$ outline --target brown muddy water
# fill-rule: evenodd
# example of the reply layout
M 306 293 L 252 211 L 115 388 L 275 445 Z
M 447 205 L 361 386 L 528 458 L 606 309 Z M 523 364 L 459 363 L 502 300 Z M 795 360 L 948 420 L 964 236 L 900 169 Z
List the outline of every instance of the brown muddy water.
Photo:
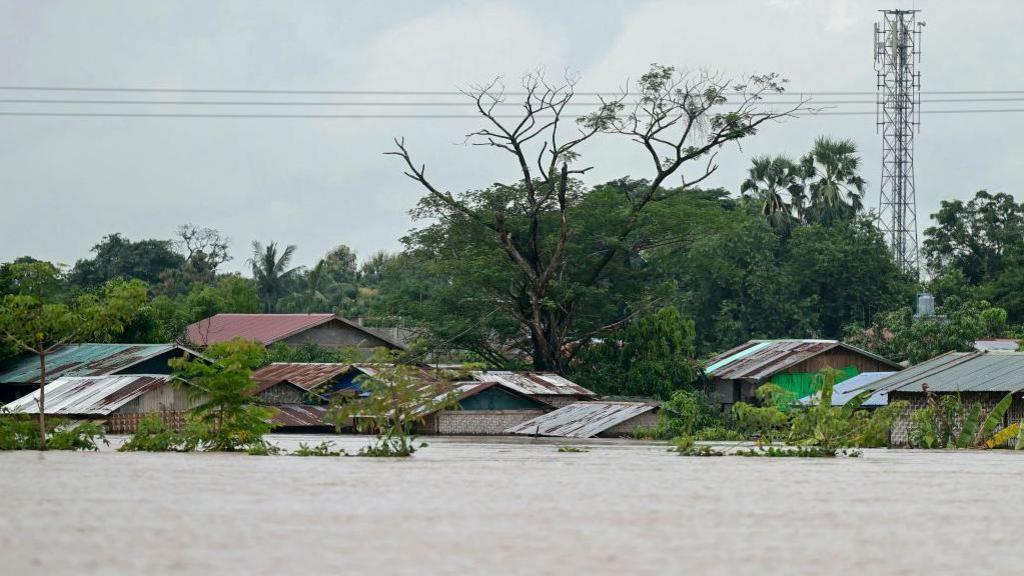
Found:
M 560 574 L 971 574 L 1018 573 L 1024 557 L 1020 544 L 1024 505 L 1017 490 L 1024 479 L 1024 454 L 1007 451 L 969 452 L 866 451 L 862 457 L 837 459 L 685 458 L 666 453 L 665 446 L 625 441 L 588 441 L 589 453 L 558 453 L 552 440 L 436 438 L 412 459 L 260 457 L 232 454 L 58 453 L 0 453 L 0 574 Z M 325 437 L 274 436 L 273 441 L 289 449 L 301 441 L 318 442 Z M 355 451 L 366 439 L 340 436 L 339 445 Z

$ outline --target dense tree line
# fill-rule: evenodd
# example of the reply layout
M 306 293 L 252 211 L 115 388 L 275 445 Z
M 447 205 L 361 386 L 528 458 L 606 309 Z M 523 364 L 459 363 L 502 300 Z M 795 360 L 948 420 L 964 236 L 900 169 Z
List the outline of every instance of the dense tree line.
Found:
M 762 95 L 781 92 L 781 81 L 773 75 L 756 76 L 737 86 L 712 75 L 685 76 L 668 67 L 653 66 L 627 98 L 608 100 L 573 124 L 560 115 L 573 98 L 572 84 L 552 85 L 536 74 L 525 79 L 522 118 L 511 122 L 494 107 L 507 97 L 494 84 L 469 93 L 485 124 L 469 140 L 507 155 L 518 171 L 516 179 L 462 192 L 449 192 L 434 181 L 400 138 L 393 153 L 424 195 L 411 213 L 422 224 L 401 240 L 405 248 L 396 254 L 377 253 L 362 261 L 342 243 L 307 268 L 293 265 L 294 245 L 253 240 L 245 274 L 224 272 L 231 241 L 216 230 L 189 225 L 180 227 L 175 238 L 131 240 L 115 232 L 101 239 L 89 255 L 66 269 L 43 262 L 54 273 L 40 277 L 30 256 L 0 265 L 0 298 L 45 291 L 54 302 L 70 303 L 125 281 L 144 288 L 147 296 L 118 332 L 124 341 L 163 342 L 178 338 L 187 324 L 219 312 L 329 312 L 422 328 L 427 350 L 460 351 L 456 358 L 509 368 L 530 366 L 569 374 L 604 393 L 665 397 L 700 380 L 699 359 L 752 338 L 845 338 L 898 360 L 917 361 L 950 349 L 968 349 L 976 337 L 1013 335 L 1024 320 L 1024 302 L 1018 289 L 1024 279 L 1024 207 L 1010 195 L 979 192 L 969 201 L 945 201 L 924 234 L 923 254 L 931 280 L 925 285 L 896 266 L 862 201 L 866 188 L 854 143 L 821 136 L 797 159 L 781 156 L 754 158 L 746 178 L 734 190 L 702 188 L 723 145 L 753 136 L 768 121 L 784 118 L 792 111 L 767 112 L 756 104 Z M 584 185 L 579 145 L 603 137 L 626 138 L 650 154 L 650 171 L 646 178 L 623 178 L 592 186 Z M 916 318 L 912 308 L 914 294 L 925 287 L 936 293 L 939 317 Z M 319 358 L 318 351 L 303 351 L 296 357 Z

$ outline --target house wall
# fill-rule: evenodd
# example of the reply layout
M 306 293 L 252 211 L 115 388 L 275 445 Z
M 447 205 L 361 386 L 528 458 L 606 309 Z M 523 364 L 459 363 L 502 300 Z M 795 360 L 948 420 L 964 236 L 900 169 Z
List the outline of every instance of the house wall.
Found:
M 555 408 L 560 408 L 581 401 L 593 400 L 592 397 L 573 395 L 548 395 L 534 394 L 531 397 Z
M 857 373 L 866 372 L 891 371 L 895 369 L 889 364 L 881 362 L 873 358 L 844 349 L 838 348 L 824 352 L 788 368 L 783 372 L 798 373 L 816 373 L 827 366 L 837 369 L 853 366 L 857 368 Z
M 655 409 L 644 413 L 637 416 L 606 430 L 597 436 L 599 437 L 616 438 L 626 436 L 632 436 L 634 431 L 638 427 L 653 427 L 657 425 L 658 421 L 658 410 Z
M 491 388 L 461 400 L 458 404 L 462 410 L 543 410 L 548 407 L 541 401 L 515 395 L 496 388 Z
M 354 347 L 371 349 L 380 347 L 393 348 L 389 344 L 379 338 L 361 331 L 337 321 L 333 321 L 309 329 L 282 340 L 285 344 L 296 345 L 308 343 L 313 343 L 323 347 L 332 348 Z
M 302 404 L 305 400 L 305 392 L 302 390 L 290 384 L 283 383 L 279 383 L 259 393 L 259 398 L 265 402 L 272 404 Z
M 183 351 L 175 349 L 154 357 L 132 366 L 112 372 L 112 374 L 124 375 L 135 374 L 153 374 L 170 375 L 172 371 L 168 364 L 168 360 L 183 356 Z
M 436 414 L 436 433 L 444 435 L 501 435 L 507 429 L 542 415 L 546 412 L 537 408 L 527 410 L 460 410 L 442 411 Z
M 112 434 L 132 434 L 136 432 L 142 419 L 148 415 L 144 413 L 115 413 L 108 416 L 105 424 L 106 432 Z M 174 429 L 182 429 L 185 425 L 187 416 L 187 412 L 183 411 L 164 411 L 162 412 L 152 412 L 148 414 L 157 414 L 167 425 Z
M 142 413 L 172 411 L 186 411 L 198 403 L 189 399 L 184 385 L 167 384 L 149 391 L 123 405 L 114 412 L 123 414 L 132 413 Z
M 914 412 L 927 406 L 926 395 L 922 392 L 889 392 L 888 399 L 890 404 L 899 400 L 909 401 L 909 407 L 901 412 L 895 420 L 890 432 L 890 444 L 895 447 L 910 447 L 909 434 L 911 426 L 911 419 Z M 993 392 L 977 393 L 965 392 L 960 394 L 963 404 L 968 408 L 976 402 L 981 404 L 981 420 L 983 421 L 998 402 L 1005 396 L 1005 392 Z M 1020 397 L 1015 397 L 997 429 L 1004 427 L 1013 422 L 1020 422 L 1024 416 L 1024 400 Z M 945 395 L 937 393 L 937 398 Z

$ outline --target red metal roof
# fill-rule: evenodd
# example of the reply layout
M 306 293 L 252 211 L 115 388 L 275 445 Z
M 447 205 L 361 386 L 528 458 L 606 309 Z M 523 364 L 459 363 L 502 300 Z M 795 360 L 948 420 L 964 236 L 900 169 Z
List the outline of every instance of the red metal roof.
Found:
M 362 332 L 375 341 L 382 341 L 396 348 L 401 346 L 347 319 L 328 313 L 315 314 L 218 314 L 191 324 L 187 329 L 187 340 L 199 347 L 234 339 L 253 340 L 265 345 L 269 345 L 304 331 L 333 321 L 337 321 Z
M 259 390 L 263 390 L 282 381 L 287 381 L 307 391 L 311 390 L 316 387 L 329 382 L 339 375 L 344 373 L 349 369 L 349 365 L 337 363 L 274 363 L 252 372 L 252 379 L 257 382 Z
M 305 426 L 318 427 L 331 425 L 324 420 L 328 407 L 322 406 L 295 404 L 273 405 L 274 415 L 271 421 L 275 426 L 292 427 L 301 427 Z

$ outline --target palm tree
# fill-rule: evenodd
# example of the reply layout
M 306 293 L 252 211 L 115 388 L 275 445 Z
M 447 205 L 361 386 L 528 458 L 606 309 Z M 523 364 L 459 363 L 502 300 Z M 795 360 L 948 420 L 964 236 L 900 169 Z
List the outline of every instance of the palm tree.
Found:
M 819 222 L 832 222 L 842 220 L 850 220 L 863 210 L 863 195 L 866 181 L 858 175 L 861 159 L 856 154 L 856 144 L 851 140 L 834 140 L 824 137 L 818 137 L 815 142 L 811 152 L 802 158 L 800 163 L 802 175 L 809 183 L 810 198 L 809 215 Z
M 300 271 L 302 267 L 288 268 L 296 246 L 289 245 L 278 255 L 277 243 L 273 242 L 264 247 L 259 241 L 252 241 L 252 256 L 248 261 L 252 268 L 253 276 L 257 284 L 260 297 L 263 302 L 265 312 L 272 312 L 276 310 L 278 300 L 287 293 L 289 281 Z
M 803 212 L 803 187 L 800 183 L 800 168 L 790 160 L 782 156 L 771 158 L 763 156 L 753 158 L 748 178 L 741 185 L 741 194 L 753 193 L 760 205 L 760 211 L 775 229 L 788 229 Z
M 294 311 L 308 313 L 326 312 L 331 311 L 332 289 L 336 287 L 328 271 L 325 260 L 320 260 L 315 266 L 296 277 L 296 289 L 280 303 L 280 307 L 287 311 Z

